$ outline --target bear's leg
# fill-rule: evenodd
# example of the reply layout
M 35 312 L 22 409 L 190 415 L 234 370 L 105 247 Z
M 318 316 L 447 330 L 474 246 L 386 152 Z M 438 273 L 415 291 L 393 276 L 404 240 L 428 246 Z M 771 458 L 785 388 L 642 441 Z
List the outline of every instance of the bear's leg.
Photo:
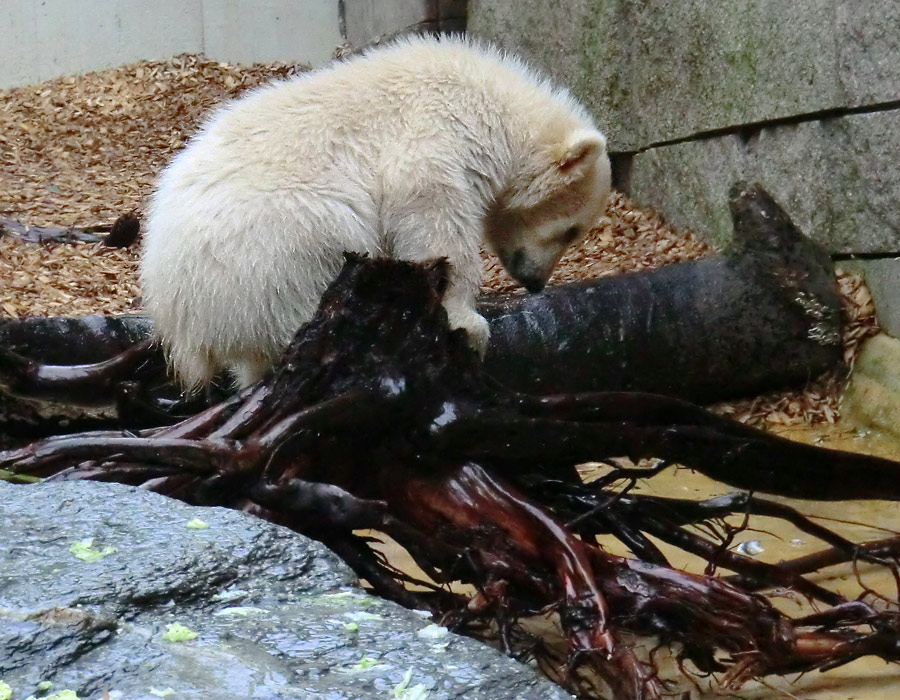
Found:
M 435 166 L 429 174 L 415 169 L 407 173 L 401 168 L 392 175 L 390 186 L 386 185 L 383 195 L 384 229 L 391 235 L 390 248 L 393 258 L 418 262 L 446 257 L 451 264 L 449 283 L 443 302 L 451 327 L 466 329 L 471 346 L 484 356 L 489 340 L 489 322 L 477 311 L 476 298 L 480 289 L 482 266 L 480 251 L 483 225 L 481 219 L 483 208 L 464 187 L 452 182 L 436 182 L 432 173 L 441 171 Z
M 453 268 L 451 268 L 451 282 L 444 297 L 443 304 L 447 312 L 450 326 L 455 329 L 459 328 L 464 329 L 467 333 L 471 347 L 477 351 L 482 358 L 484 357 L 489 343 L 490 333 L 488 321 L 476 310 L 475 295 L 467 290 L 460 289 L 454 282 Z
M 266 373 L 271 367 L 273 363 L 273 359 L 258 353 L 248 353 L 240 358 L 232 360 L 228 364 L 230 372 L 234 379 L 235 383 L 238 388 L 245 388 L 256 383 L 264 377 Z

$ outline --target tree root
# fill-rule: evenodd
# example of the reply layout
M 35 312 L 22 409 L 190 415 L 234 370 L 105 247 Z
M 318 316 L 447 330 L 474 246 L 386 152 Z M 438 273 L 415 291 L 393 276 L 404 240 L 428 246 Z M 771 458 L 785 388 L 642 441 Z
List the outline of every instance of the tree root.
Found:
M 325 296 L 316 317 L 299 332 L 276 369 L 259 384 L 180 423 L 129 433 L 108 431 L 53 438 L 0 453 L 0 470 L 52 479 L 104 479 L 134 484 L 193 503 L 241 508 L 324 541 L 380 594 L 409 606 L 425 607 L 459 630 L 497 638 L 504 649 L 517 656 L 533 654 L 572 688 L 596 697 L 598 676 L 612 696 L 626 700 L 662 698 L 668 691 L 653 662 L 631 641 L 635 635 L 675 648 L 678 659 L 705 673 L 721 673 L 724 686 L 735 688 L 751 677 L 834 667 L 867 654 L 896 662 L 900 656 L 900 614 L 896 601 L 873 591 L 868 600 L 848 600 L 805 577 L 808 572 L 839 561 L 865 561 L 898 574 L 898 539 L 868 544 L 854 543 L 786 506 L 742 492 L 698 502 L 630 493 L 636 478 L 650 479 L 676 461 L 738 488 L 809 498 L 900 498 L 899 465 L 886 460 L 795 444 L 728 421 L 682 401 L 647 394 L 609 393 L 531 397 L 506 391 L 486 378 L 462 335 L 449 331 L 440 299 L 446 285 L 446 263 L 415 264 L 352 257 Z M 767 564 L 729 550 L 735 535 L 758 515 L 783 519 L 822 541 L 829 549 L 794 562 Z M 406 548 L 431 581 L 421 581 L 396 570 L 359 530 L 380 530 Z M 568 646 L 562 659 L 522 628 L 521 619 L 556 612 Z M 665 460 L 646 469 L 615 468 L 605 477 L 587 485 L 578 477 L 577 464 L 623 457 Z M 819 603 L 819 612 L 794 619 L 776 609 L 760 590 L 784 587 Z M 657 538 L 707 560 L 707 571 L 699 576 L 674 569 L 650 538 Z M 613 556 L 597 544 L 597 535 L 615 536 L 636 558 Z M 448 589 L 455 580 L 474 585 L 477 595 L 468 599 Z M 728 515 L 744 516 L 744 526 L 728 525 Z

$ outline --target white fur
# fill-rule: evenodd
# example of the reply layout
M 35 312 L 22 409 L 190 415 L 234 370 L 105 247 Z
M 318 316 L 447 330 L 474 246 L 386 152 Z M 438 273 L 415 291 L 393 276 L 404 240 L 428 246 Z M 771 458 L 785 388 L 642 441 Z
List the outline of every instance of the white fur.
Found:
M 483 351 L 488 339 L 487 323 L 474 309 L 482 272 L 479 251 L 482 241 L 497 251 L 512 274 L 536 288 L 545 282 L 566 246 L 582 235 L 604 208 L 609 188 L 609 166 L 603 138 L 584 109 L 566 92 L 539 78 L 516 59 L 461 39 L 415 38 L 253 92 L 221 108 L 163 172 L 149 210 L 141 268 L 144 302 L 179 378 L 188 386 L 201 385 L 220 369 L 229 367 L 243 386 L 257 380 L 314 311 L 323 290 L 341 268 L 343 250 L 414 260 L 447 256 L 454 267 L 445 304 L 452 326 L 466 328 L 475 346 Z M 564 238 L 559 234 L 573 226 L 579 227 Z

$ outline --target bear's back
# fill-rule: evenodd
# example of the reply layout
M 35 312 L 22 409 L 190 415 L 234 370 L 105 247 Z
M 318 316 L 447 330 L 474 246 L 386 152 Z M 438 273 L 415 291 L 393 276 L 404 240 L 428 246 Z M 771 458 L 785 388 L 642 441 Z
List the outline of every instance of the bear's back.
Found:
M 360 166 L 360 160 L 372 159 L 381 145 L 425 136 L 448 139 L 458 138 L 460 128 L 476 131 L 486 127 L 493 130 L 530 118 L 544 120 L 551 116 L 563 122 L 575 118 L 589 122 L 590 118 L 566 90 L 552 85 L 517 59 L 503 54 L 498 49 L 459 38 L 414 37 L 402 40 L 335 64 L 257 89 L 216 112 L 201 133 L 211 147 L 239 150 L 238 159 L 245 164 L 260 160 L 270 166 L 282 162 L 293 167 L 300 161 L 313 180 L 321 176 L 317 163 L 324 167 L 336 161 Z M 342 147 L 352 151 L 348 160 L 341 157 Z M 334 149 L 323 153 L 323 145 Z

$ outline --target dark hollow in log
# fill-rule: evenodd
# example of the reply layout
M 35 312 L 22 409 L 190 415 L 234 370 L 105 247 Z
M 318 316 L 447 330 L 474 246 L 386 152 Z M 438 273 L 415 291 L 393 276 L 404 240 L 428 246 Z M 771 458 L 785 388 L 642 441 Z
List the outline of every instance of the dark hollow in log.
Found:
M 896 601 L 875 590 L 852 602 L 806 575 L 817 561 L 865 561 L 897 574 L 897 539 L 858 546 L 783 504 L 741 494 L 700 502 L 629 494 L 636 478 L 650 479 L 676 460 L 725 482 L 760 491 L 807 497 L 900 499 L 900 464 L 876 458 L 798 445 L 723 419 L 681 400 L 641 393 L 582 393 L 539 397 L 515 393 L 488 379 L 461 331 L 450 332 L 441 300 L 447 281 L 446 263 L 417 264 L 348 256 L 348 263 L 324 296 L 315 318 L 301 329 L 273 371 L 263 381 L 176 425 L 139 431 L 108 431 L 56 437 L 0 453 L 0 468 L 15 476 L 122 481 L 195 503 L 241 508 L 323 540 L 385 597 L 435 612 L 446 624 L 475 633 L 496 633 L 502 647 L 515 654 L 532 653 L 572 687 L 592 695 L 607 691 L 620 700 L 657 700 L 666 693 L 652 662 L 636 652 L 629 636 L 635 634 L 673 645 L 679 658 L 703 673 L 722 672 L 724 686 L 736 687 L 749 677 L 830 668 L 867 654 L 900 661 L 900 611 Z M 828 546 L 817 558 L 769 565 L 731 551 L 732 539 L 758 516 L 784 518 Z M 431 581 L 418 581 L 394 568 L 370 548 L 364 527 L 385 532 L 407 549 Z M 568 648 L 562 659 L 519 626 L 521 617 L 556 611 Z M 778 610 L 760 590 L 784 586 L 817 602 L 817 613 L 796 619 Z M 589 459 L 608 463 L 621 456 L 661 458 L 660 464 L 637 468 L 610 466 L 609 473 L 588 485 L 575 468 Z M 705 576 L 674 570 L 651 536 L 708 560 Z M 596 535 L 608 533 L 627 545 L 636 558 L 612 556 L 596 544 Z M 459 579 L 478 591 L 470 600 L 441 586 Z M 722 520 L 731 513 L 744 516 L 742 527 Z M 714 575 L 719 566 L 737 574 L 730 580 Z M 407 581 L 423 584 L 424 593 L 405 588 Z M 600 677 L 605 691 L 589 679 Z
M 137 241 L 140 233 L 140 221 L 134 212 L 129 212 L 118 217 L 105 237 L 102 244 L 108 247 L 123 248 L 129 247 Z

